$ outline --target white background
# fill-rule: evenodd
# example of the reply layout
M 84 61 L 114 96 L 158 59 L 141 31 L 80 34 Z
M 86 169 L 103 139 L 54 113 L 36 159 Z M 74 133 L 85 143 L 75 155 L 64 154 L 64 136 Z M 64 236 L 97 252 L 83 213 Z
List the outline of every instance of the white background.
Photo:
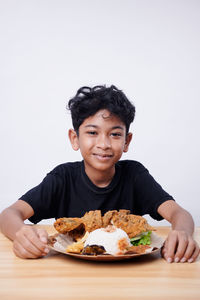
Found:
M 136 118 L 131 128 L 133 139 L 129 152 L 122 158 L 138 160 L 143 163 L 158 182 L 185 208 L 193 215 L 196 225 L 200 226 L 199 212 L 200 208 L 199 190 L 200 150 L 199 130 L 200 126 L 200 58 L 200 1 L 196 0 L 129 0 L 53 0 L 0 0 L 0 134 L 1 138 L 0 155 L 0 211 L 15 201 L 25 192 L 39 183 L 50 170 L 60 163 L 82 159 L 80 154 L 72 150 L 68 140 L 67 133 L 71 125 L 70 115 L 65 108 L 69 99 L 74 96 L 78 88 L 84 85 L 113 84 L 124 91 L 127 96 L 136 106 Z M 162 221 L 155 225 L 165 225 L 167 221 Z

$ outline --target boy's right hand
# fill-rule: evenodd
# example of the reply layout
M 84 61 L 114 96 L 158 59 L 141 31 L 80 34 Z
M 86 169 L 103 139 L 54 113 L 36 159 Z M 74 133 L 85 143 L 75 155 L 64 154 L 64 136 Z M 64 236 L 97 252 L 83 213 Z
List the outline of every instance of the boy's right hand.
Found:
M 20 228 L 20 230 L 16 232 L 16 234 L 15 238 L 13 242 L 13 250 L 16 256 L 20 257 L 21 258 L 36 258 L 44 256 L 49 252 L 48 246 L 47 245 L 48 235 L 46 231 L 42 229 L 36 228 L 32 226 L 28 225 L 25 225 Z

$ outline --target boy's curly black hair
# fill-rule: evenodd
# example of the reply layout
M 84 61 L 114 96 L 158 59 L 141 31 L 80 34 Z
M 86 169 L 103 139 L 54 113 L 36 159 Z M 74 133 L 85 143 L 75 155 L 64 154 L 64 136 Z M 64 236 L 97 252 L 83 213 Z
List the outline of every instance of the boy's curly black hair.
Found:
M 113 85 L 107 87 L 102 85 L 98 85 L 93 87 L 94 88 L 84 86 L 79 89 L 76 94 L 73 98 L 69 100 L 68 105 L 69 110 L 71 111 L 72 121 L 74 129 L 78 134 L 79 127 L 87 117 L 94 115 L 98 111 L 102 109 L 107 109 L 110 113 L 115 115 L 119 117 L 122 122 L 126 125 L 126 133 L 130 132 L 129 131 L 130 123 L 134 120 L 135 114 L 135 106 L 130 102 L 122 91 L 118 89 Z

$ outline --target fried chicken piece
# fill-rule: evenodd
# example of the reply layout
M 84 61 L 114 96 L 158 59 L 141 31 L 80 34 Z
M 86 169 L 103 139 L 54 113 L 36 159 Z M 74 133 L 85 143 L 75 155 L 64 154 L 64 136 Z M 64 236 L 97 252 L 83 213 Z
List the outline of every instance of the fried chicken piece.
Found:
M 130 210 L 122 209 L 120 209 L 119 212 L 119 217 L 122 216 L 129 215 L 130 214 Z
M 96 210 L 94 211 L 90 211 L 86 213 L 85 214 L 82 218 L 60 218 L 55 221 L 54 224 L 55 229 L 60 233 L 64 234 L 67 233 L 75 239 L 75 240 L 82 237 L 83 236 L 85 232 L 90 232 L 94 230 L 102 227 L 102 221 L 101 212 L 100 210 Z
M 103 220 L 102 219 L 103 223 L 103 227 L 107 227 L 108 225 L 112 225 L 113 223 L 112 221 L 113 217 L 117 215 L 118 217 L 122 217 L 121 216 L 129 214 L 131 212 L 128 210 L 122 209 L 120 210 L 119 211 L 119 212 L 116 210 L 107 211 L 102 218 Z
M 107 227 L 107 226 L 112 224 L 111 222 L 114 215 L 115 214 L 119 213 L 118 212 L 117 210 L 113 210 L 111 211 L 107 211 L 102 218 L 102 227 Z
M 59 218 L 54 222 L 54 226 L 56 230 L 60 233 L 64 234 L 76 229 L 83 223 L 81 219 L 82 218 Z
M 85 226 L 85 231 L 86 231 L 90 232 L 96 229 L 101 228 L 103 224 L 102 223 L 102 219 L 101 212 L 100 210 L 96 210 L 94 211 L 90 211 L 86 213 L 85 214 L 81 219 Z
M 72 230 L 68 232 L 69 237 L 70 236 L 76 241 L 80 240 L 84 235 L 85 233 L 85 226 L 82 222 L 79 226 Z
M 131 214 L 127 214 L 126 212 L 122 211 L 117 214 L 114 214 L 112 221 L 113 225 L 123 230 L 128 234 L 129 238 L 135 237 L 143 232 L 154 230 L 154 228 L 148 224 L 146 219 L 140 216 Z

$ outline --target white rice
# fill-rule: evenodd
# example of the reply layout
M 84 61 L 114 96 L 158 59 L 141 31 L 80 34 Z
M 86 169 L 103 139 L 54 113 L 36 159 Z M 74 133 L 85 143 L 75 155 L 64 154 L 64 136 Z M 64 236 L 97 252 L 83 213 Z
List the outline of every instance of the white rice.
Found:
M 131 244 L 128 236 L 125 231 L 119 228 L 112 226 L 112 230 L 110 231 L 105 228 L 96 229 L 89 234 L 84 244 L 84 248 L 86 246 L 90 246 L 94 245 L 103 246 L 107 254 L 116 255 L 121 255 L 125 252 L 127 247 L 131 246 Z M 123 245 L 125 245 L 124 249 L 118 246 L 121 240 L 123 240 Z

